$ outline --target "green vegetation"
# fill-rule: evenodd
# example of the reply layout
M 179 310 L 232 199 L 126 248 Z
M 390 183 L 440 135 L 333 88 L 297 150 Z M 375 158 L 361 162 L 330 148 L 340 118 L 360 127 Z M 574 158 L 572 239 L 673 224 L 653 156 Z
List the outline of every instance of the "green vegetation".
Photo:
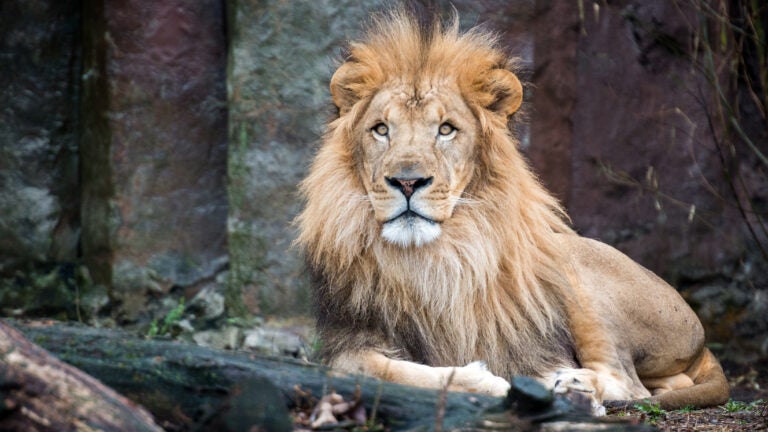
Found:
M 157 336 L 170 335 L 172 329 L 181 319 L 185 310 L 185 304 L 183 296 L 180 300 L 178 305 L 169 311 L 159 324 L 157 319 L 153 320 L 147 333 L 147 336 L 151 338 Z
M 731 413 L 745 411 L 751 411 L 757 408 L 760 404 L 764 402 L 762 399 L 751 402 L 738 401 L 730 399 L 722 408 L 726 412 Z
M 654 423 L 666 417 L 667 411 L 662 409 L 658 403 L 654 403 L 649 400 L 646 400 L 641 403 L 634 405 L 634 408 L 640 411 L 647 419 L 649 423 Z

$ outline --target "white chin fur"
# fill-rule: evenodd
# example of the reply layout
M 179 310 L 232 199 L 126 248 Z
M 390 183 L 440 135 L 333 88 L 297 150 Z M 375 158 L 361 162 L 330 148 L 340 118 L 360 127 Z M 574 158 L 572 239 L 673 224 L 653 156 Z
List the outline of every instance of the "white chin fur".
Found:
M 441 233 L 441 228 L 439 224 L 431 222 L 415 217 L 401 217 L 383 225 L 382 236 L 389 242 L 402 247 L 414 246 L 418 247 L 429 243 L 437 238 Z

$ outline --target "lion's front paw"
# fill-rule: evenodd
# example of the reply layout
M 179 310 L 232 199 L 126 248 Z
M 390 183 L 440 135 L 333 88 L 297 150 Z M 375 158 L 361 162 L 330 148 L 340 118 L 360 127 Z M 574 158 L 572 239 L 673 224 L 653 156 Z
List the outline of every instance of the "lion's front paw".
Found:
M 569 398 L 577 401 L 586 399 L 589 403 L 593 415 L 598 416 L 605 416 L 606 410 L 598 393 L 597 388 L 597 374 L 593 371 L 589 369 L 560 369 L 555 373 L 554 382 L 553 393 L 564 395 Z
M 450 381 L 449 390 L 487 394 L 493 396 L 501 397 L 506 395 L 510 387 L 510 385 L 508 381 L 491 373 L 487 368 L 484 362 L 478 361 L 462 367 L 453 368 L 453 376 Z

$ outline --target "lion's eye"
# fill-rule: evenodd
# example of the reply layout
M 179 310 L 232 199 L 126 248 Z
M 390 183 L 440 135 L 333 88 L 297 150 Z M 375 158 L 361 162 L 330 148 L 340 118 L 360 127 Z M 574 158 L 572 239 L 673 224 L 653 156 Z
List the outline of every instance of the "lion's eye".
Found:
M 439 135 L 440 135 L 444 137 L 448 136 L 455 132 L 457 130 L 454 126 L 449 123 L 446 122 L 441 124 L 438 130 Z
M 375 134 L 381 137 L 383 137 L 387 135 L 389 131 L 388 126 L 383 123 L 379 123 L 373 127 L 372 130 Z

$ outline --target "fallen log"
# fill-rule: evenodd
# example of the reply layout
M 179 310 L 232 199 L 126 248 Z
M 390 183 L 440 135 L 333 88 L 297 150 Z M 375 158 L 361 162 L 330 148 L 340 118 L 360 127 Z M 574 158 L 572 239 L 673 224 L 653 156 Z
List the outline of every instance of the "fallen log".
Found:
M 512 380 L 512 392 L 505 398 L 413 388 L 359 376 L 340 376 L 323 367 L 295 359 L 264 356 L 246 352 L 223 351 L 167 340 L 141 338 L 128 332 L 54 323 L 20 324 L 16 326 L 32 341 L 47 349 L 62 360 L 83 370 L 149 410 L 161 426 L 168 431 L 216 430 L 221 432 L 254 430 L 273 431 L 291 430 L 304 424 L 289 416 L 289 408 L 295 414 L 311 411 L 320 399 L 337 400 L 334 392 L 348 401 L 349 411 L 356 421 L 366 420 L 370 431 L 384 425 L 391 430 L 543 430 L 647 430 L 645 426 L 595 419 L 584 413 L 589 404 L 558 396 L 554 397 L 531 379 L 517 377 Z M 348 420 L 328 427 L 335 430 L 341 427 L 352 428 L 355 422 Z M 120 430 L 150 430 L 136 426 Z M 361 416 L 360 405 L 367 410 Z M 58 364 L 52 368 L 67 368 Z M 0 421 L 4 414 L 0 406 Z M 112 393 L 110 398 L 120 398 Z
M 91 430 L 114 431 L 161 431 L 148 412 L 81 371 L 59 360 L 44 350 L 28 341 L 20 332 L 0 321 L 0 430 L 18 431 L 72 431 Z
M 325 368 L 298 360 L 263 356 L 245 352 L 222 351 L 166 340 L 139 338 L 127 332 L 61 324 L 37 325 L 16 325 L 31 340 L 47 349 L 64 361 L 99 379 L 125 396 L 147 408 L 166 430 L 248 430 L 255 425 L 263 430 L 290 430 L 291 426 L 288 410 L 334 391 L 349 399 L 358 393 L 368 411 L 368 419 L 396 430 L 433 429 L 438 422 L 445 431 L 478 425 L 482 410 L 500 403 L 502 399 L 461 393 L 447 393 L 439 405 L 440 392 L 403 386 L 362 377 L 344 377 L 335 375 Z M 443 418 L 435 418 L 439 407 Z M 369 417 L 375 409 L 375 420 Z

